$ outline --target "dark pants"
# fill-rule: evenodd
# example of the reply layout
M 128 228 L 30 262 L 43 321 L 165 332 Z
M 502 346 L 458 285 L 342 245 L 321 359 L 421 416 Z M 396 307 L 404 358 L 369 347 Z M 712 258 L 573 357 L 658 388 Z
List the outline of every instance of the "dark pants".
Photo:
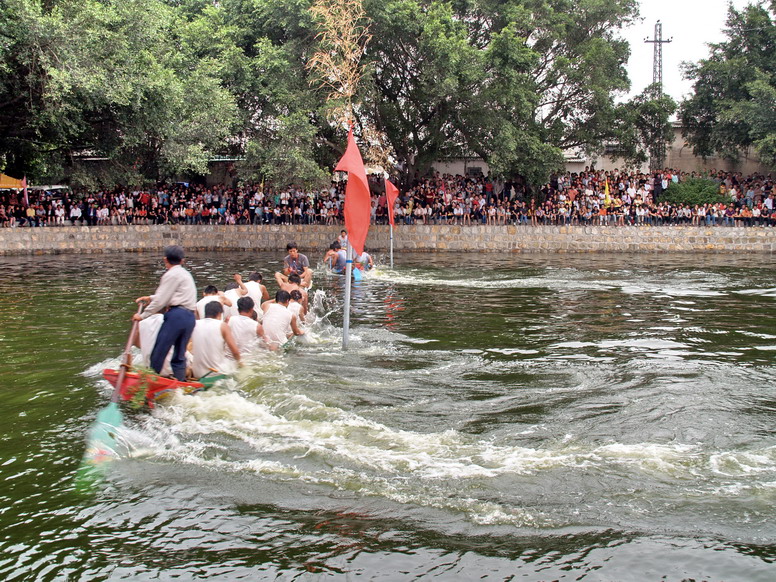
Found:
M 158 333 L 154 347 L 151 353 L 150 362 L 151 367 L 159 374 L 171 347 L 175 348 L 171 360 L 171 367 L 175 378 L 181 381 L 186 381 L 186 348 L 193 331 L 196 322 L 194 312 L 180 307 L 172 307 L 165 313 L 163 323 Z

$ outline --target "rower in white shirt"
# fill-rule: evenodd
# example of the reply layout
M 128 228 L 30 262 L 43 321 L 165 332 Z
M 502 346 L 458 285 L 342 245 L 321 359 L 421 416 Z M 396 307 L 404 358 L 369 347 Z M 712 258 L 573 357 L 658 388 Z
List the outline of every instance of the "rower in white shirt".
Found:
M 228 323 L 233 335 L 236 344 L 241 355 L 244 356 L 250 353 L 260 346 L 264 334 L 262 324 L 258 323 L 258 318 L 256 314 L 254 302 L 251 298 L 246 296 L 239 299 L 237 303 L 238 315 L 232 316 Z
M 198 301 L 196 305 L 196 313 L 197 319 L 204 319 L 205 315 L 205 307 L 209 302 L 214 301 L 220 302 L 223 306 L 231 308 L 232 304 L 231 300 L 225 297 L 224 292 L 219 292 L 217 288 L 212 285 L 208 285 L 203 291 L 203 298 Z
M 231 330 L 227 323 L 222 321 L 223 307 L 219 301 L 212 301 L 205 306 L 205 318 L 197 320 L 191 338 L 191 352 L 192 356 L 191 369 L 195 378 L 200 378 L 209 374 L 232 374 L 241 363 L 241 354 L 236 344 Z M 227 348 L 231 353 L 233 359 L 227 358 Z
M 271 350 L 276 350 L 283 345 L 292 337 L 296 335 L 303 335 L 304 333 L 299 326 L 297 318 L 288 308 L 291 296 L 289 292 L 281 289 L 276 294 L 275 300 L 266 302 L 262 306 L 264 317 L 262 323 L 264 331 L 264 338 L 267 345 Z

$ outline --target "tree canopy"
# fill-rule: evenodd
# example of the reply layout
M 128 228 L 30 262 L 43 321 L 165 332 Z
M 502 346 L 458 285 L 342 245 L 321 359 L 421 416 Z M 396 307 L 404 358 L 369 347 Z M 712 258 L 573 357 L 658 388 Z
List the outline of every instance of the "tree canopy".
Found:
M 321 183 L 344 147 L 344 129 L 332 117 L 328 95 L 309 65 L 321 48 L 320 24 L 311 10 L 312 0 L 6 0 L 0 6 L 0 167 L 13 174 L 86 182 L 96 179 L 108 184 L 162 180 L 185 174 L 202 174 L 211 156 L 229 154 L 246 158 L 238 167 L 244 176 L 259 176 L 272 183 Z M 614 140 L 639 146 L 634 125 L 623 121 L 631 111 L 615 99 L 630 87 L 625 68 L 630 48 L 618 35 L 637 15 L 637 0 L 362 0 L 364 37 L 360 84 L 352 100 L 357 133 L 369 143 L 379 138 L 406 181 L 429 170 L 432 162 L 443 157 L 481 156 L 497 176 L 522 176 L 536 185 L 562 166 L 564 149 L 582 149 L 593 152 Z M 75 160 L 84 155 L 108 159 L 106 176 L 78 175 Z
M 718 154 L 735 160 L 740 156 L 741 148 L 754 147 L 762 162 L 776 168 L 776 25 L 774 21 L 776 2 L 772 1 L 768 6 L 763 2 L 751 4 L 740 10 L 730 6 L 725 31 L 727 40 L 711 46 L 710 56 L 696 64 L 689 64 L 686 69 L 686 77 L 694 82 L 694 94 L 682 104 L 680 115 L 696 155 L 707 156 Z

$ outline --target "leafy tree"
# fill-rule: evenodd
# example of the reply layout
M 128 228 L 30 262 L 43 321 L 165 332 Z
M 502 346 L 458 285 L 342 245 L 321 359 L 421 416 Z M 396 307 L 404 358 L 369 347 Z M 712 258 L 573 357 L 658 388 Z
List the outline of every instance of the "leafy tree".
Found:
M 48 84 L 47 72 L 54 58 L 55 48 L 61 40 L 61 23 L 45 14 L 40 2 L 33 0 L 8 0 L 0 4 L 0 167 L 16 176 L 45 173 L 47 158 L 60 154 L 58 147 L 59 138 L 68 131 L 65 116 L 46 109 L 44 98 Z
M 50 165 L 39 163 L 38 177 L 61 177 L 72 154 L 82 151 L 109 158 L 110 168 L 105 181 L 138 182 L 170 177 L 182 172 L 206 172 L 206 161 L 212 151 L 221 147 L 232 133 L 237 110 L 232 95 L 222 86 L 223 64 L 233 43 L 218 43 L 229 30 L 207 20 L 217 19 L 217 11 L 205 11 L 190 21 L 180 17 L 183 12 L 158 0 L 64 0 L 47 2 L 48 10 L 37 0 L 11 0 L 4 8 L 11 21 L 6 36 L 17 58 L 8 64 L 3 76 L 16 77 L 15 85 L 4 81 L 3 91 L 24 95 L 11 137 L 1 144 L 7 157 L 28 166 L 45 159 Z M 14 25 L 21 25 L 22 32 L 13 32 Z
M 221 4 L 226 22 L 237 30 L 236 40 L 241 56 L 227 85 L 237 101 L 240 113 L 240 127 L 237 146 L 246 156 L 246 161 L 237 165 L 244 177 L 259 178 L 278 187 L 292 183 L 319 184 L 325 167 L 329 171 L 333 167 L 337 138 L 332 127 L 326 123 L 325 92 L 311 82 L 305 65 L 314 51 L 316 30 L 311 12 L 311 0 L 224 0 Z
M 294 114 L 277 119 L 278 126 L 267 139 L 258 139 L 248 142 L 245 161 L 238 164 L 238 169 L 244 177 L 262 182 L 280 189 L 290 184 L 297 184 L 309 187 L 323 187 L 331 181 L 331 174 L 323 169 L 316 159 L 316 129 L 304 114 Z
M 665 146 L 673 140 L 674 134 L 670 118 L 677 109 L 677 105 L 671 97 L 665 94 L 656 95 L 656 86 L 650 85 L 641 94 L 636 96 L 619 108 L 618 118 L 614 125 L 617 137 L 613 157 L 624 159 L 627 163 L 637 167 L 648 161 L 654 169 L 663 166 Z
M 627 42 L 617 39 L 616 32 L 637 14 L 635 1 L 563 0 L 452 1 L 394 0 L 388 2 L 372 0 L 366 10 L 373 20 L 373 38 L 368 52 L 372 58 L 374 91 L 366 97 L 379 126 L 387 135 L 410 179 L 415 172 L 424 173 L 436 158 L 473 152 L 483 157 L 497 175 L 521 174 L 536 184 L 562 165 L 562 150 L 577 147 L 599 149 L 612 135 L 616 110 L 613 95 L 629 87 L 624 67 L 628 56 Z
M 244 170 L 282 181 L 271 173 L 282 167 L 289 179 L 317 182 L 315 166 L 330 169 L 344 146 L 343 128 L 331 122 L 325 91 L 315 84 L 307 66 L 320 46 L 310 0 L 55 0 L 5 0 L 0 6 L 0 153 L 4 167 L 26 169 L 29 176 L 58 178 L 66 171 L 83 180 L 70 165 L 75 153 L 87 151 L 111 160 L 104 175 L 95 176 L 104 183 L 165 179 L 182 172 L 201 173 L 212 153 L 246 154 Z M 536 185 L 562 165 L 564 149 L 581 148 L 596 151 L 627 127 L 613 96 L 629 87 L 624 67 L 629 47 L 616 34 L 636 16 L 637 0 L 363 0 L 372 38 L 366 47 L 360 89 L 353 97 L 355 123 L 370 146 L 381 141 L 371 130 L 377 128 L 408 181 L 441 157 L 474 154 L 484 158 L 497 176 L 521 175 Z M 769 99 L 763 86 L 759 99 Z
M 730 198 L 720 194 L 719 185 L 715 182 L 711 180 L 703 178 L 691 178 L 677 183 L 671 183 L 668 188 L 661 196 L 661 200 L 677 204 L 683 204 L 692 206 L 706 204 L 727 203 L 731 202 Z
M 762 2 L 751 4 L 740 10 L 729 8 L 725 32 L 728 40 L 711 46 L 710 56 L 696 64 L 687 65 L 685 75 L 694 82 L 694 94 L 682 104 L 680 115 L 688 137 L 697 155 L 708 156 L 719 154 L 734 160 L 740 158 L 741 148 L 754 147 L 764 164 L 776 168 L 776 25 L 774 21 L 776 2 L 771 1 L 768 7 Z

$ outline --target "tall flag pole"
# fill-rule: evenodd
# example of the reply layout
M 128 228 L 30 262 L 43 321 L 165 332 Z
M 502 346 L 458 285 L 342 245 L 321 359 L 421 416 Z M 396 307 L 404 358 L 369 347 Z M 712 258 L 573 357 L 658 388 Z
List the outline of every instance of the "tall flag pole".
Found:
M 394 208 L 395 202 L 398 196 L 399 192 L 395 185 L 389 180 L 385 178 L 385 188 L 388 207 L 388 214 L 390 226 L 390 265 L 393 269 L 393 238 L 394 216 Z
M 349 340 L 350 307 L 352 278 L 353 258 L 354 250 L 359 256 L 363 253 L 371 216 L 371 199 L 364 164 L 353 135 L 352 124 L 348 134 L 348 143 L 345 153 L 334 170 L 348 172 L 348 180 L 346 185 L 344 211 L 345 225 L 348 232 L 348 242 L 345 278 L 345 301 L 343 319 L 343 349 L 347 349 Z
M 353 248 L 348 241 L 346 255 L 345 283 L 344 298 L 343 327 L 343 333 L 342 346 L 343 350 L 347 350 L 349 343 L 350 309 L 351 299 L 351 287 L 353 263 Z

